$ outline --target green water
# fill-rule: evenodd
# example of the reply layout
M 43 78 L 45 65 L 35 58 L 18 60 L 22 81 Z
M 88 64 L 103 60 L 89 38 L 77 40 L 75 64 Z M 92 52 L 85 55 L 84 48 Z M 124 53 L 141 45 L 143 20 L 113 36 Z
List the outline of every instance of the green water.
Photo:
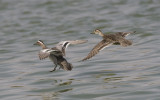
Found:
M 160 1 L 158 0 L 0 0 L 0 76 L 0 99 L 3 100 L 160 100 L 160 50 L 159 46 L 160 30 Z M 57 70 L 56 72 L 48 72 L 53 69 L 53 63 L 48 59 L 40 61 L 37 54 L 40 49 L 40 47 L 32 45 L 39 39 L 43 40 L 49 47 L 54 47 L 55 44 L 63 40 L 69 40 L 84 39 L 88 40 L 88 43 L 71 46 L 67 49 L 67 55 L 66 59 L 75 66 L 72 71 Z M 133 41 L 133 45 L 128 47 L 112 46 L 106 48 L 90 60 L 83 62 L 77 62 L 86 56 L 89 52 L 102 38 L 98 36 L 89 34 L 96 28 L 100 29 L 105 33 L 124 31 L 137 31 L 136 33 L 127 37 L 129 39 Z

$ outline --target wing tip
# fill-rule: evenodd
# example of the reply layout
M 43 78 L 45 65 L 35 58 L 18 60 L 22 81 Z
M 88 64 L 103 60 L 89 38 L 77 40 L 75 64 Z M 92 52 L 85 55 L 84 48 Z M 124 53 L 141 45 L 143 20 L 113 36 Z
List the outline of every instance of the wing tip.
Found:
M 86 57 L 79 61 L 85 61 L 93 57 L 87 57 L 89 56 Z

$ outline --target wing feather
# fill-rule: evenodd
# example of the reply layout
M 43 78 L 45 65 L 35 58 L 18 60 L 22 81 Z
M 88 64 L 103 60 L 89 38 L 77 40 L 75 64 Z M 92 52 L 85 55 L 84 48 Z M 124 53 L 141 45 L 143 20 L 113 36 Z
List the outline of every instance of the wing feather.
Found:
M 127 35 L 137 32 L 135 31 L 131 32 L 117 32 L 116 35 L 119 35 L 123 37 L 129 36 Z
M 38 52 L 39 58 L 41 60 L 47 58 L 51 55 L 50 54 L 56 55 L 60 52 L 61 53 L 59 50 L 51 49 L 42 49 L 44 50 L 40 50 L 39 54 Z
M 39 55 L 39 59 L 41 60 L 46 58 L 49 57 L 50 53 L 48 52 L 44 53 L 46 52 L 40 51 L 38 55 Z
M 61 51 L 64 56 L 65 56 L 65 49 L 71 44 L 79 44 L 86 43 L 88 41 L 86 40 L 74 40 L 70 41 L 63 41 L 59 42 L 56 46 L 57 49 Z
M 97 44 L 90 52 L 88 55 L 89 56 L 87 56 L 83 59 L 81 60 L 83 61 L 91 58 L 97 54 L 100 53 L 98 52 L 104 49 L 104 48 L 109 46 L 113 43 L 110 41 L 103 40 Z

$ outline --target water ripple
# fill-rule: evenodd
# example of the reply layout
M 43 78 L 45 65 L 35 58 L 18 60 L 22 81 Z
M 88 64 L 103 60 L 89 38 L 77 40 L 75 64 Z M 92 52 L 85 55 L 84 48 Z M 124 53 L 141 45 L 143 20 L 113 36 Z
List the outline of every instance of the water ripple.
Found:
M 51 1 L 43 0 L 1 0 L 0 3 L 0 31 L 0 43 L 1 47 L 0 52 L 0 81 L 1 85 L 0 89 L 1 93 L 0 98 L 4 100 L 9 100 L 13 99 L 18 100 L 24 99 L 31 100 L 39 99 L 46 100 L 69 100 L 82 99 L 105 100 L 147 100 L 145 99 L 154 100 L 160 100 L 159 94 L 160 90 L 159 79 L 160 74 L 159 61 L 160 58 L 159 53 L 159 43 L 160 33 L 159 25 L 160 27 L 159 19 L 160 15 L 159 10 L 159 6 L 160 2 L 157 0 L 148 1 L 142 0 L 143 1 L 135 0 L 118 0 L 120 1 L 112 0 L 108 1 L 104 0 L 99 1 L 93 0 L 86 1 L 84 0 L 79 1 L 71 0 L 49 0 Z M 47 59 L 40 61 L 37 54 L 40 47 L 32 45 L 39 39 L 43 40 L 50 47 L 54 47 L 57 42 L 64 40 L 84 39 L 89 41 L 87 43 L 75 46 L 70 46 L 67 50 L 67 55 L 66 59 L 73 64 L 73 71 L 68 71 L 58 70 L 54 72 L 48 72 L 54 67 L 52 62 Z M 100 28 L 106 34 L 122 31 L 136 31 L 136 33 L 126 38 L 133 41 L 133 45 L 128 47 L 112 46 L 106 48 L 94 57 L 84 62 L 78 62 L 89 53 L 89 52 L 102 38 L 98 36 L 89 34 L 96 28 Z

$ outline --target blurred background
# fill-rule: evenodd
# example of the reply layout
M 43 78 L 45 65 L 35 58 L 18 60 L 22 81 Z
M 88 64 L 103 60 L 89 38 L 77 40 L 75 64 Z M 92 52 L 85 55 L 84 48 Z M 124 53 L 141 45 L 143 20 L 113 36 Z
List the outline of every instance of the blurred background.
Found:
M 1 100 L 78 100 L 144 100 L 160 100 L 160 66 L 159 62 L 160 58 L 159 40 L 160 36 L 160 0 L 0 0 L 0 85 L 1 83 L 0 92 L 1 90 L 0 96 Z M 53 63 L 48 59 L 40 61 L 37 54 L 41 47 L 32 45 L 39 39 L 43 40 L 47 45 L 49 47 L 54 47 L 59 42 L 65 40 L 74 40 L 81 39 L 88 40 L 88 43 L 77 45 L 72 45 L 66 50 L 68 62 L 72 63 L 74 67 L 72 71 L 57 70 L 56 72 L 48 72 L 53 69 Z M 106 48 L 94 57 L 93 58 L 83 62 L 77 62 L 86 56 L 89 52 L 101 39 L 101 37 L 97 35 L 91 35 L 90 33 L 97 28 L 102 30 L 106 34 L 123 31 L 125 32 L 132 31 L 136 31 L 136 33 L 129 36 L 126 38 L 133 41 L 133 45 L 128 47 L 112 46 Z

